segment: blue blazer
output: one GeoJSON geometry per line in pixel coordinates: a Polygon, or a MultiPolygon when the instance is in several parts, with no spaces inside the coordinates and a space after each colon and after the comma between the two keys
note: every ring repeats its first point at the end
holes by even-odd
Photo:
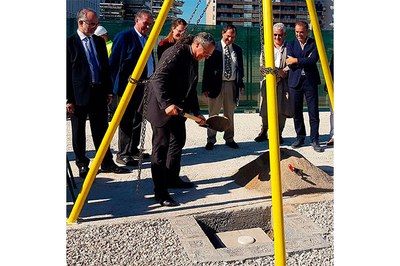
{"type": "MultiPolygon", "coordinates": [[[[129,29],[121,32],[116,35],[113,41],[112,51],[109,59],[110,63],[110,68],[112,81],[114,84],[113,90],[116,95],[122,96],[128,83],[129,77],[131,76],[141,54],[143,49],[137,33],[134,29],[129,29]]],[[[146,65],[140,78],[142,80],[147,78],[147,67],[146,65]]],[[[155,67],[154,55],[153,58],[153,64],[155,67]]]]}
{"type": "MultiPolygon", "coordinates": [[[[91,88],[91,74],[89,65],[82,42],[78,34],[76,33],[67,38],[67,61],[66,59],[67,67],[67,102],[80,106],[84,106],[89,104],[90,100],[93,96],[94,91],[91,88]]],[[[95,90],[96,94],[107,99],[108,95],[112,94],[112,85],[110,75],[108,57],[106,45],[103,39],[95,35],[92,35],[99,62],[99,77],[100,86],[95,90]]]]}
{"type": "Polygon", "coordinates": [[[301,75],[301,70],[304,69],[305,74],[308,80],[312,86],[316,86],[322,83],[321,82],[317,66],[316,64],[319,59],[318,50],[317,52],[316,44],[314,39],[308,37],[306,44],[303,51],[298,40],[296,39],[288,43],[287,48],[287,56],[298,58],[298,63],[296,64],[289,65],[290,71],[289,69],[288,85],[292,88],[296,87],[299,83],[301,75]]]}
{"type": "MultiPolygon", "coordinates": [[[[216,42],[216,47],[213,53],[209,58],[205,60],[204,67],[202,85],[202,92],[209,92],[209,98],[216,98],[220,94],[222,85],[223,65],[223,56],[222,45],[220,41],[216,42]]],[[[243,80],[244,76],[243,57],[243,53],[241,48],[237,45],[233,43],[232,46],[234,52],[236,53],[238,62],[236,70],[236,78],[235,82],[236,88],[233,101],[237,102],[239,98],[240,89],[244,88],[244,84],[243,80]]]]}

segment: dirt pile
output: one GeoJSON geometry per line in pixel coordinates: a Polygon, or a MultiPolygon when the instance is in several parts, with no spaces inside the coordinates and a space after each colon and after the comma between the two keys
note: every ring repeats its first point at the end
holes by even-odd
{"type": "MultiPolygon", "coordinates": [[[[305,194],[328,192],[332,192],[334,185],[333,178],[323,171],[315,166],[299,153],[291,149],[281,148],[280,153],[281,160],[280,163],[282,192],[284,196],[289,196],[305,194]]],[[[269,157],[269,152],[265,152],[257,158],[239,169],[237,173],[232,176],[237,184],[247,189],[259,191],[271,196],[270,168],[269,157]]]]}

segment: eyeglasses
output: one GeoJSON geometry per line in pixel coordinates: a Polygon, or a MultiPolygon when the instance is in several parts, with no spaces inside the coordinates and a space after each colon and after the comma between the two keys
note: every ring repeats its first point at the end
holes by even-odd
{"type": "Polygon", "coordinates": [[[206,58],[207,57],[208,58],[209,57],[213,54],[211,53],[209,53],[205,48],[203,44],[201,44],[202,47],[206,58]]]}
{"type": "Polygon", "coordinates": [[[97,27],[99,23],[90,23],[87,21],[83,20],[83,22],[90,26],[92,28],[96,28],[97,27]]]}
{"type": "Polygon", "coordinates": [[[184,33],[185,33],[186,30],[182,30],[174,29],[176,31],[181,34],[184,33]]]}
{"type": "Polygon", "coordinates": [[[282,34],[272,34],[276,37],[282,37],[284,35],[282,34]]]}

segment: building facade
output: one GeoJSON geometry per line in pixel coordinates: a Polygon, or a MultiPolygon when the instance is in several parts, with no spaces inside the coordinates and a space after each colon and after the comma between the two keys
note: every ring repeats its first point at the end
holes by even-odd
{"type": "MultiPolygon", "coordinates": [[[[174,19],[178,17],[178,15],[182,15],[183,13],[183,12],[180,8],[183,6],[185,1],[180,0],[178,1],[174,1],[172,5],[168,14],[168,19],[174,19]]],[[[152,3],[152,9],[153,15],[157,17],[161,9],[164,0],[153,0],[152,3]]]]}
{"type": "MultiPolygon", "coordinates": [[[[260,20],[262,9],[259,1],[243,0],[210,0],[212,1],[208,7],[206,13],[206,25],[219,25],[232,24],[238,26],[252,27],[260,25],[260,20]]],[[[273,20],[274,23],[281,22],[285,24],[288,28],[293,28],[296,21],[299,20],[305,20],[309,22],[309,17],[306,2],[305,0],[273,0],[272,4],[273,20]]],[[[333,0],[315,0],[315,5],[321,29],[331,29],[332,19],[327,18],[327,14],[333,17],[333,8],[329,8],[333,5],[333,0]]]]}
{"type": "MultiPolygon", "coordinates": [[[[154,16],[157,17],[163,4],[163,0],[127,0],[123,1],[117,0],[101,0],[100,5],[100,19],[109,20],[134,20],[134,17],[137,11],[141,9],[147,9],[151,10],[154,16]]],[[[180,0],[181,1],[174,1],[171,7],[168,15],[168,19],[172,19],[176,18],[178,14],[182,14],[182,11],[178,8],[183,5],[184,1],[180,0]]]]}
{"type": "Polygon", "coordinates": [[[67,0],[66,3],[66,14],[67,18],[76,18],[77,13],[80,9],[85,8],[90,8],[94,10],[98,13],[99,13],[99,4],[100,0],[67,0]]]}
{"type": "MultiPolygon", "coordinates": [[[[159,13],[161,8],[164,1],[162,0],[66,0],[66,8],[67,18],[75,18],[78,11],[83,8],[90,8],[94,10],[99,14],[99,18],[103,20],[133,20],[136,12],[141,9],[150,9],[156,18],[159,13]]],[[[183,0],[178,0],[173,2],[173,4],[168,15],[168,19],[172,19],[177,18],[177,16],[183,13],[180,8],[183,6],[184,2],[183,0]]]]}
{"type": "Polygon", "coordinates": [[[99,5],[100,9],[100,14],[99,12],[100,19],[107,20],[134,20],[134,17],[137,11],[144,8],[151,9],[151,1],[145,0],[127,0],[123,1],[119,0],[101,0],[99,5]]]}

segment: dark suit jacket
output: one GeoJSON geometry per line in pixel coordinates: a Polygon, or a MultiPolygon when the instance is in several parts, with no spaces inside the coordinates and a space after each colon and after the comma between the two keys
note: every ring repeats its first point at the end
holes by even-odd
{"type": "MultiPolygon", "coordinates": [[[[114,87],[113,91],[118,95],[122,96],[128,83],[129,77],[131,76],[134,69],[141,54],[143,49],[137,33],[134,29],[129,29],[121,32],[117,34],[113,40],[112,52],[109,59],[110,63],[111,76],[114,87]]],[[[140,78],[141,80],[147,78],[147,65],[144,69],[140,78]]],[[[154,57],[153,55],[153,63],[155,67],[154,57]]]]}
{"type": "Polygon", "coordinates": [[[190,45],[186,44],[177,44],[165,51],[161,57],[157,67],[156,74],[148,85],[148,109],[146,118],[153,126],[162,127],[172,118],[165,114],[165,110],[169,105],[174,104],[182,108],[186,112],[192,112],[197,116],[200,112],[196,88],[198,80],[198,62],[191,53],[190,45]]]}
{"type": "MultiPolygon", "coordinates": [[[[202,92],[209,92],[209,98],[216,98],[220,94],[222,85],[223,65],[223,56],[222,45],[220,41],[216,43],[216,47],[213,53],[209,58],[205,60],[204,66],[202,86],[202,92]]],[[[236,90],[234,94],[235,99],[232,100],[238,101],[239,97],[240,89],[244,88],[244,84],[243,80],[244,76],[243,59],[243,53],[241,48],[237,45],[233,43],[232,46],[233,50],[236,54],[238,62],[236,70],[236,78],[235,82],[236,86],[236,90]]]]}
{"type": "Polygon", "coordinates": [[[296,39],[288,43],[287,48],[287,55],[293,57],[298,58],[298,63],[290,65],[289,75],[288,80],[289,87],[296,87],[300,80],[301,74],[301,70],[304,68],[305,75],[312,86],[316,86],[321,83],[321,82],[317,66],[316,64],[319,59],[319,57],[316,46],[315,40],[311,38],[308,38],[305,46],[303,51],[298,40],[296,39]]]}
{"type": "MultiPolygon", "coordinates": [[[[92,96],[93,91],[91,88],[91,76],[89,64],[87,60],[84,48],[80,39],[79,35],[75,33],[67,39],[67,102],[72,103],[76,105],[83,106],[87,105],[92,96]]],[[[92,35],[98,57],[99,63],[99,77],[100,87],[95,90],[97,96],[103,94],[105,99],[110,94],[112,94],[112,88],[106,44],[102,38],[95,35],[92,35]]]]}

